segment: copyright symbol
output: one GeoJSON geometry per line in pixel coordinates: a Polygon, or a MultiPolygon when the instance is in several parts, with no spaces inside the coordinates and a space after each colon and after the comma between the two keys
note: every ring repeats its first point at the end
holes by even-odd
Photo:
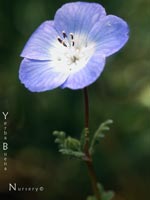
{"type": "Polygon", "coordinates": [[[41,192],[44,191],[44,187],[40,187],[39,189],[41,192]]]}

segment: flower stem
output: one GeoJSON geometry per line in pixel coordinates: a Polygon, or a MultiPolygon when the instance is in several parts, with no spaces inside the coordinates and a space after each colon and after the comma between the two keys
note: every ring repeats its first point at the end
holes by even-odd
{"type": "Polygon", "coordinates": [[[92,186],[94,194],[97,200],[101,200],[101,196],[97,185],[97,179],[93,164],[92,157],[89,151],[89,108],[88,91],[86,86],[83,90],[84,96],[85,115],[85,139],[84,152],[86,156],[85,161],[91,181],[92,186]]]}

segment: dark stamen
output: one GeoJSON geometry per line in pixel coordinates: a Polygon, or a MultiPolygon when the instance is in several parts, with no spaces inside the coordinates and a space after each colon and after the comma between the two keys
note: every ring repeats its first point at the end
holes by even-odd
{"type": "Polygon", "coordinates": [[[74,37],[72,33],[70,33],[70,36],[73,41],[74,37]]]}
{"type": "Polygon", "coordinates": [[[64,32],[66,31],[62,31],[63,37],[66,38],[67,36],[68,35],[64,32]]]}
{"type": "Polygon", "coordinates": [[[75,42],[73,40],[72,42],[72,46],[74,46],[75,42]]]}
{"type": "Polygon", "coordinates": [[[63,40],[59,37],[57,38],[60,43],[62,44],[63,42],[63,40]]]}
{"type": "Polygon", "coordinates": [[[66,43],[63,41],[62,42],[63,46],[67,47],[66,43]]]}
{"type": "Polygon", "coordinates": [[[70,46],[74,46],[75,44],[74,40],[74,36],[73,33],[70,33],[70,39],[66,37],[68,37],[65,31],[62,31],[62,33],[63,39],[60,38],[62,37],[57,37],[57,39],[59,42],[60,43],[64,46],[66,47],[70,46]],[[67,45],[66,43],[67,41],[67,45]]]}

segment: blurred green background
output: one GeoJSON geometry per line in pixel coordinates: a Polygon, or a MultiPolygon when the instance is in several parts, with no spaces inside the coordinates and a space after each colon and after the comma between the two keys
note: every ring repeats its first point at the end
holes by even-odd
{"type": "MultiPolygon", "coordinates": [[[[8,140],[9,144],[8,157],[8,172],[3,172],[3,151],[1,142],[0,186],[0,199],[37,200],[78,200],[85,200],[87,195],[92,193],[86,167],[84,163],[63,156],[58,153],[56,144],[54,144],[54,138],[51,134],[53,130],[63,130],[72,136],[79,137],[81,131],[83,127],[83,103],[82,90],[74,91],[67,89],[56,89],[52,91],[41,93],[31,93],[22,85],[18,79],[18,71],[21,60],[19,56],[27,40],[33,31],[44,21],[48,19],[52,19],[57,9],[63,4],[70,1],[58,0],[0,0],[0,111],[9,112],[8,121],[8,140]],[[43,192],[22,192],[18,193],[14,192],[8,192],[8,182],[15,182],[19,185],[26,186],[42,186],[45,188],[43,192]]],[[[105,0],[97,1],[93,1],[100,3],[106,8],[107,13],[116,15],[125,19],[128,23],[130,27],[130,38],[126,46],[116,54],[108,58],[105,69],[99,80],[89,87],[90,105],[90,128],[92,133],[101,122],[109,118],[114,120],[111,130],[97,148],[97,153],[94,158],[95,168],[99,179],[103,184],[106,190],[113,189],[116,193],[114,200],[146,200],[150,199],[150,21],[150,1],[146,0],[128,0],[124,1],[116,0],[105,0]]],[[[0,134],[1,141],[3,141],[3,116],[1,113],[0,120],[1,131],[0,134]]]]}

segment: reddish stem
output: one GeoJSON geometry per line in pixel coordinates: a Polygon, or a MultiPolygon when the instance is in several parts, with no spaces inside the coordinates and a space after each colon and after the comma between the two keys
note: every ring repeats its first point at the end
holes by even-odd
{"type": "Polygon", "coordinates": [[[86,86],[83,90],[84,96],[85,115],[85,142],[84,149],[85,155],[86,159],[85,157],[85,162],[87,166],[88,171],[91,181],[93,191],[95,196],[97,200],[101,200],[101,196],[97,185],[97,179],[93,164],[92,157],[90,153],[89,152],[89,106],[88,93],[87,88],[86,86]]]}

